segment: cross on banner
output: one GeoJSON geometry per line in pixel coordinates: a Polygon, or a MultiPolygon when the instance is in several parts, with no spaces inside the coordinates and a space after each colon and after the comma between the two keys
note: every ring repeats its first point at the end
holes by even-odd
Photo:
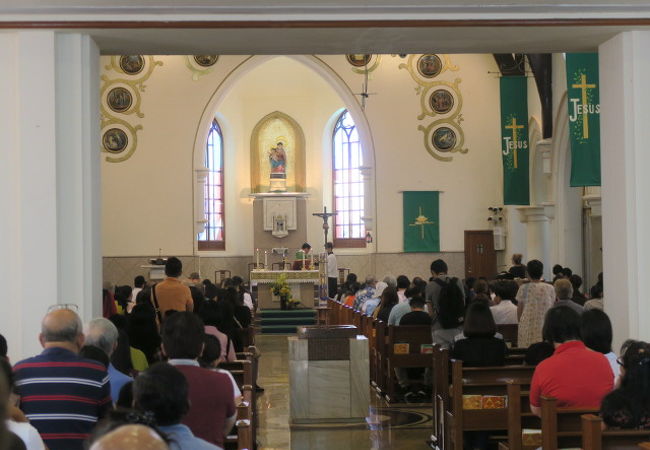
{"type": "Polygon", "coordinates": [[[587,84],[586,74],[582,73],[581,76],[581,84],[572,84],[572,88],[576,88],[581,89],[582,93],[582,104],[583,108],[582,112],[583,116],[583,139],[589,139],[588,113],[588,108],[586,108],[588,101],[587,97],[588,89],[592,89],[596,88],[596,84],[587,84]]]}
{"type": "Polygon", "coordinates": [[[325,243],[323,244],[327,244],[328,240],[328,236],[329,226],[328,221],[330,217],[337,215],[337,212],[328,213],[327,211],[327,207],[325,206],[322,213],[314,213],[311,215],[319,217],[323,219],[323,229],[324,231],[325,243]]]}
{"type": "Polygon", "coordinates": [[[517,125],[516,119],[514,116],[510,125],[505,126],[506,129],[512,129],[512,140],[514,153],[513,156],[513,165],[515,169],[518,168],[518,156],[517,152],[518,148],[517,149],[518,137],[518,129],[523,129],[525,125],[517,125]]]}
{"type": "Polygon", "coordinates": [[[420,205],[419,210],[419,214],[417,218],[416,216],[414,223],[408,225],[411,226],[419,226],[420,228],[421,238],[423,241],[425,237],[424,234],[424,229],[425,225],[433,225],[436,223],[434,222],[429,221],[428,217],[424,216],[422,212],[422,208],[420,205]]]}

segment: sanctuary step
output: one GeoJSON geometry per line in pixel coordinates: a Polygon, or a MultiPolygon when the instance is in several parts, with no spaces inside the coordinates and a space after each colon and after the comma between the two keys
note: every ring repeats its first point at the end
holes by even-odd
{"type": "Polygon", "coordinates": [[[263,309],[258,315],[258,326],[262,334],[295,334],[298,326],[307,325],[314,325],[316,322],[316,311],[312,309],[281,310],[277,309],[263,309]]]}

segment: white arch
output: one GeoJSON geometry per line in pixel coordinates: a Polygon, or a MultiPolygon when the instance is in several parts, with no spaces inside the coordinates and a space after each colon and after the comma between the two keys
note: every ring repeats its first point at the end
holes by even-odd
{"type": "MultiPolygon", "coordinates": [[[[376,208],[375,155],[374,143],[369,123],[365,114],[357,98],[350,88],[338,74],[322,60],[312,55],[283,55],[311,69],[326,82],[338,95],[351,115],[356,125],[362,145],[363,159],[372,189],[366,195],[366,214],[372,222],[376,224],[375,215],[376,208]]],[[[243,76],[262,64],[278,56],[255,55],[244,60],[233,70],[226,77],[217,87],[206,103],[196,129],[193,150],[193,168],[201,167],[203,163],[203,158],[209,127],[221,104],[230,92],[243,76]]],[[[377,232],[375,226],[375,239],[374,248],[376,248],[377,232]]],[[[197,193],[193,192],[194,199],[197,193]]],[[[194,188],[197,183],[193,183],[194,188]]]]}

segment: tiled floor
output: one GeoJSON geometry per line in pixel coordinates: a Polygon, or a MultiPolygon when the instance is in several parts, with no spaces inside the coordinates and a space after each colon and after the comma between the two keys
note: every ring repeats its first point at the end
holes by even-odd
{"type": "Polygon", "coordinates": [[[378,449],[427,449],[426,441],[431,432],[431,405],[389,405],[372,392],[369,416],[366,423],[346,424],[339,426],[328,425],[290,428],[289,423],[288,347],[287,336],[257,335],[256,344],[262,354],[259,370],[259,384],[265,388],[265,393],[258,398],[259,425],[258,432],[258,440],[263,450],[288,449],[298,450],[307,449],[363,450],[378,449]]]}

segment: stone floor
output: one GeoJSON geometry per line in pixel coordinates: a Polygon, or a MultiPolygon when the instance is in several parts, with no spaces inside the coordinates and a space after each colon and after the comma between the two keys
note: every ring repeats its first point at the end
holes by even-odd
{"type": "Polygon", "coordinates": [[[258,440],[263,450],[288,449],[298,450],[307,449],[363,450],[378,449],[427,449],[426,441],[432,430],[431,412],[431,404],[419,405],[398,404],[389,405],[371,391],[371,405],[366,423],[338,425],[312,425],[289,428],[288,345],[286,336],[259,335],[256,339],[256,344],[262,354],[259,370],[259,384],[265,388],[265,393],[258,398],[259,423],[258,440]]]}

